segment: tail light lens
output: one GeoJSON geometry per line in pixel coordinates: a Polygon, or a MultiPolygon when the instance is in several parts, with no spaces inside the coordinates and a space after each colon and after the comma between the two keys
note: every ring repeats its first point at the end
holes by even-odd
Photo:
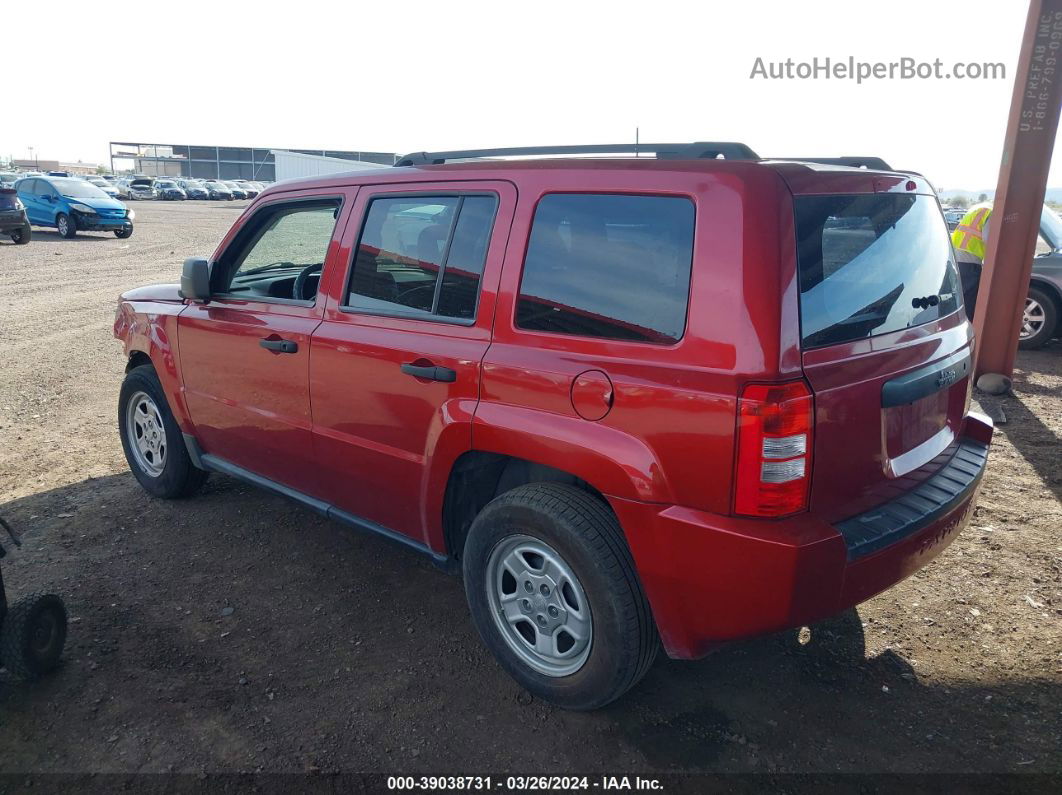
{"type": "Polygon", "coordinates": [[[735,495],[735,513],[755,517],[780,517],[807,509],[811,469],[813,420],[813,399],[809,388],[802,380],[781,384],[750,384],[742,391],[738,407],[738,448],[735,495]]]}

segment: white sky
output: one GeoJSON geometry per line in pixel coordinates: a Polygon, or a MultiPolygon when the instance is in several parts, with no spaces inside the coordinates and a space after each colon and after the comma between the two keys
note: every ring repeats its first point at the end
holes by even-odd
{"type": "MultiPolygon", "coordinates": [[[[31,145],[39,158],[107,163],[108,141],[393,151],[565,143],[609,143],[632,140],[637,125],[643,141],[738,140],[767,156],[880,155],[897,167],[920,170],[944,190],[994,188],[1027,5],[1021,0],[890,0],[886,3],[749,0],[741,2],[502,2],[408,0],[365,4],[303,0],[297,3],[155,0],[112,4],[61,2],[10,2],[5,9],[1,51],[7,64],[22,64],[27,92],[8,93],[0,113],[0,153],[24,159],[31,145]],[[755,59],[848,58],[868,61],[914,59],[1006,63],[1006,80],[765,81],[748,79],[755,59]]],[[[1048,185],[1062,185],[1062,156],[1056,154],[1048,185]]]]}

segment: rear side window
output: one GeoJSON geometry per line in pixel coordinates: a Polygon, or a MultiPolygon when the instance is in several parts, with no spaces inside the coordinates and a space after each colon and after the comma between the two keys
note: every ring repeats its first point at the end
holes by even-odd
{"type": "Polygon", "coordinates": [[[346,304],[351,308],[376,313],[472,321],[475,317],[480,284],[498,200],[492,195],[377,198],[370,203],[356,253],[346,304]]]}
{"type": "Polygon", "coordinates": [[[520,328],[554,333],[665,344],[674,343],[682,337],[685,328],[693,248],[694,206],[686,198],[599,194],[551,194],[541,200],[536,210],[522,276],[515,323],[520,328]]]}
{"type": "Polygon", "coordinates": [[[935,199],[928,196],[875,194],[796,197],[795,205],[798,254],[802,340],[805,348],[837,344],[931,322],[959,309],[961,292],[947,228],[935,199]]]}

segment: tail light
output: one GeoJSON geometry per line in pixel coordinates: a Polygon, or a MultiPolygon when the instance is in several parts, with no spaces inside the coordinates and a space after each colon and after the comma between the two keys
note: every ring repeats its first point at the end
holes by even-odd
{"type": "Polygon", "coordinates": [[[781,384],[749,384],[742,392],[738,406],[738,450],[736,472],[735,513],[757,517],[780,517],[807,509],[811,469],[813,421],[813,399],[809,388],[802,380],[781,384]]]}

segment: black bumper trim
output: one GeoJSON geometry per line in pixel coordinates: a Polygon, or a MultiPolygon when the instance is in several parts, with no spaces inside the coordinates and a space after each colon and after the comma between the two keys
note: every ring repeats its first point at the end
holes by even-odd
{"type": "Polygon", "coordinates": [[[847,559],[851,561],[870,555],[915,533],[948,513],[975,490],[983,474],[987,461],[988,445],[965,437],[960,443],[951,460],[930,478],[911,491],[887,503],[838,523],[835,527],[844,539],[847,547],[847,559]]]}

